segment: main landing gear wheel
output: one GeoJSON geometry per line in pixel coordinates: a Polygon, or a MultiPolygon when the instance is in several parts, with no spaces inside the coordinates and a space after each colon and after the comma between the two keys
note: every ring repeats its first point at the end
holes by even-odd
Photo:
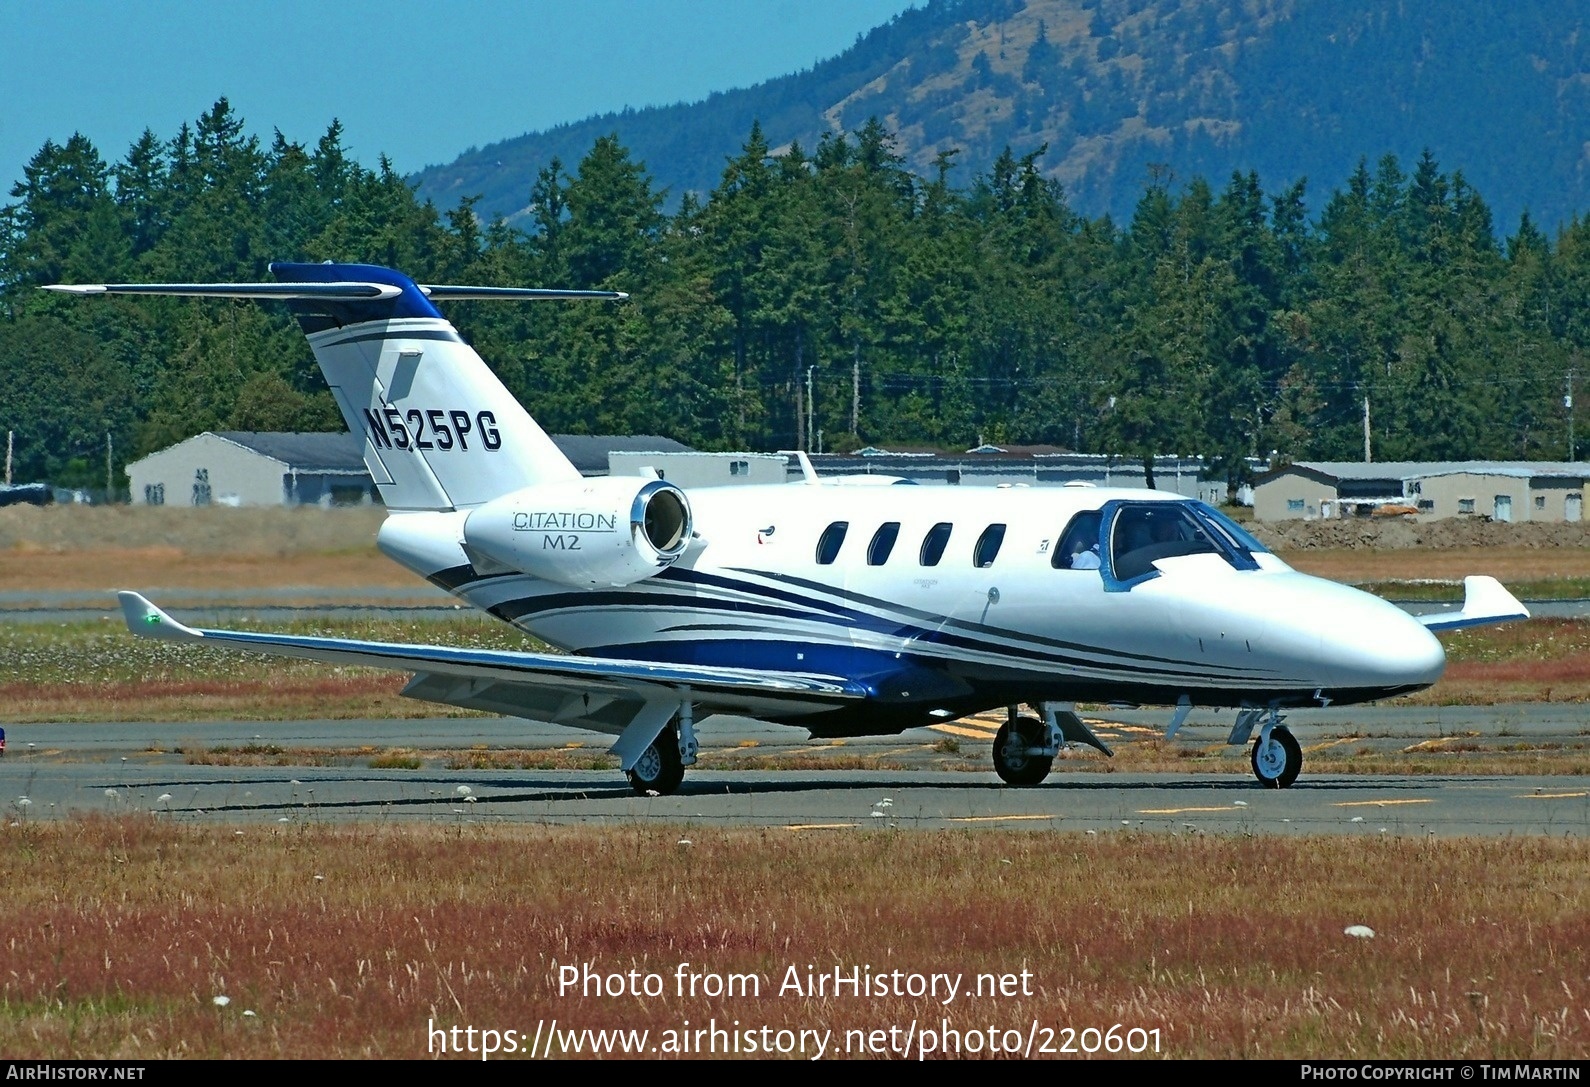
{"type": "Polygon", "coordinates": [[[995,770],[1005,783],[1016,786],[1028,786],[1040,784],[1051,772],[1053,757],[1027,754],[1030,749],[1044,747],[1047,731],[1040,721],[1031,717],[1021,716],[1008,720],[999,730],[993,743],[993,761],[995,770]]]}
{"type": "Polygon", "coordinates": [[[1263,735],[1254,745],[1251,762],[1255,776],[1265,788],[1286,788],[1293,784],[1299,775],[1303,759],[1300,745],[1288,729],[1281,726],[1271,728],[1267,742],[1263,735]]]}
{"type": "Polygon", "coordinates": [[[684,777],[684,768],[680,752],[676,725],[670,723],[662,731],[626,775],[633,790],[639,795],[670,795],[678,789],[684,777]]]}

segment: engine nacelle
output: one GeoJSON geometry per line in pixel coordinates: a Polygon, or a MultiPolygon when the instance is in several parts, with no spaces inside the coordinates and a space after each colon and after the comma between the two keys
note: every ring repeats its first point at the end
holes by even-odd
{"type": "Polygon", "coordinates": [[[665,481],[615,477],[602,478],[534,486],[501,497],[470,511],[463,525],[463,543],[467,549],[511,569],[573,587],[624,586],[654,575],[671,565],[686,550],[693,532],[692,515],[685,492],[665,481]]]}

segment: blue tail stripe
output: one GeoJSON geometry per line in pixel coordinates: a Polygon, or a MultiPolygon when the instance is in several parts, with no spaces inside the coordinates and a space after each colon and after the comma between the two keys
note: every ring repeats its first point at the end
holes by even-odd
{"type": "Polygon", "coordinates": [[[407,318],[442,318],[441,313],[410,278],[390,269],[364,264],[325,264],[277,262],[271,265],[271,271],[280,281],[292,283],[372,282],[397,287],[402,293],[391,299],[368,301],[299,300],[291,304],[295,313],[312,313],[330,316],[343,326],[371,321],[407,318]]]}

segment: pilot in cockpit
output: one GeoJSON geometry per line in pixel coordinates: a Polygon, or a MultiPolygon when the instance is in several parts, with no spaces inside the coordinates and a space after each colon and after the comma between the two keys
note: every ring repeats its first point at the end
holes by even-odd
{"type": "Polygon", "coordinates": [[[1084,511],[1075,517],[1067,532],[1060,549],[1067,569],[1100,569],[1101,563],[1098,542],[1101,515],[1099,511],[1084,511]]]}

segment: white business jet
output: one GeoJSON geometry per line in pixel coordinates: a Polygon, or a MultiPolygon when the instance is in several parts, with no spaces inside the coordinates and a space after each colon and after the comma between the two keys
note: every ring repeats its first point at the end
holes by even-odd
{"type": "Polygon", "coordinates": [[[130,630],[141,636],[413,673],[404,695],[614,734],[612,749],[637,793],[671,794],[697,756],[697,717],[732,713],[805,728],[817,738],[894,733],[1004,706],[1007,717],[993,744],[994,770],[1010,785],[1037,785],[1068,742],[1108,749],[1072,710],[1077,701],[1166,705],[1172,737],[1193,706],[1238,709],[1229,743],[1253,742],[1252,769],[1263,786],[1288,787],[1299,775],[1301,748],[1281,721],[1283,708],[1362,702],[1420,690],[1442,676],[1445,653],[1431,630],[1528,617],[1526,609],[1492,578],[1468,578],[1462,611],[1417,619],[1375,596],[1294,571],[1235,523],[1204,503],[1145,489],[858,486],[819,479],[803,460],[804,483],[684,490],[656,476],[583,478],[435,306],[452,299],[623,299],[620,293],[419,285],[391,269],[333,264],[273,264],[278,284],[56,285],[55,291],[284,300],[296,315],[390,513],[377,536],[380,550],[410,570],[565,653],[493,651],[188,628],[133,591],[119,594],[130,630]]]}

